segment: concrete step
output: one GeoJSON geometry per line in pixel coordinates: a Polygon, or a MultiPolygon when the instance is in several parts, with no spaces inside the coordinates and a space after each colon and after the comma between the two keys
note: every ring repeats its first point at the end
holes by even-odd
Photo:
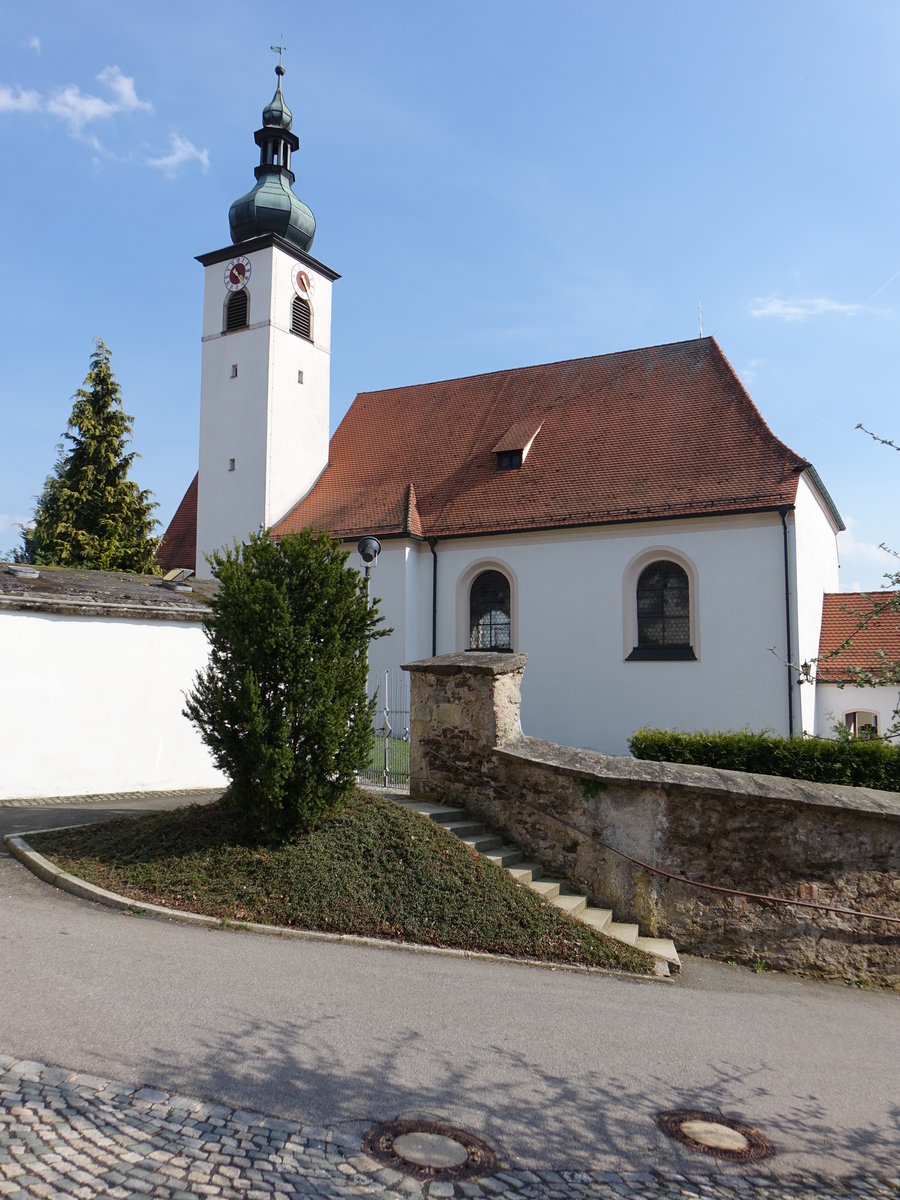
{"type": "Polygon", "coordinates": [[[674,942],[669,939],[638,936],[634,944],[639,949],[667,962],[674,973],[679,973],[681,968],[680,960],[674,942]]]}
{"type": "Polygon", "coordinates": [[[524,884],[528,884],[541,878],[543,871],[542,865],[536,862],[526,862],[521,860],[507,869],[510,875],[518,882],[524,884]]]}
{"type": "Polygon", "coordinates": [[[603,931],[608,936],[632,946],[636,944],[639,934],[639,928],[637,924],[626,923],[622,923],[611,921],[603,931]]]}
{"type": "Polygon", "coordinates": [[[481,832],[471,836],[465,836],[460,839],[471,848],[482,854],[487,854],[502,846],[503,840],[501,836],[485,832],[481,832]]]}
{"type": "Polygon", "coordinates": [[[554,896],[558,896],[563,884],[563,880],[531,880],[525,885],[541,896],[546,900],[552,900],[554,896]]]}
{"type": "Polygon", "coordinates": [[[485,857],[499,866],[510,868],[522,863],[523,856],[521,851],[516,847],[504,844],[494,849],[487,850],[484,855],[485,857]]]}
{"type": "Polygon", "coordinates": [[[487,833],[483,824],[470,819],[467,820],[441,821],[442,826],[459,838],[464,839],[474,835],[487,833]]]}
{"type": "Polygon", "coordinates": [[[600,932],[605,932],[612,920],[613,914],[611,909],[588,906],[579,913],[579,918],[582,922],[591,926],[600,932]]]}
{"type": "Polygon", "coordinates": [[[578,916],[587,908],[587,901],[584,895],[573,894],[569,893],[563,894],[561,893],[553,898],[551,902],[556,906],[572,916],[578,916]]]}
{"type": "Polygon", "coordinates": [[[453,821],[466,821],[471,819],[467,811],[460,807],[453,807],[424,801],[412,800],[406,796],[392,797],[404,807],[442,824],[453,821]]]}

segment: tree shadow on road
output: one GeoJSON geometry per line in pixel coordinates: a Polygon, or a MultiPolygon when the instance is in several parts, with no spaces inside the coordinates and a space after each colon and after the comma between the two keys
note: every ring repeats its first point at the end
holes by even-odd
{"type": "Polygon", "coordinates": [[[450,1123],[490,1140],[507,1164],[543,1169],[602,1170],[626,1173],[656,1169],[667,1175],[817,1175],[837,1176],[893,1173],[900,1136],[900,1106],[892,1107],[885,1128],[864,1125],[829,1128],[826,1107],[815,1095],[796,1094],[788,1109],[777,1109],[767,1080],[776,1076],[775,1066],[761,1062],[752,1075],[725,1061],[699,1070],[703,1083],[680,1088],[658,1075],[635,1082],[611,1061],[601,1070],[586,1062],[576,1077],[539,1070],[521,1053],[501,1044],[473,1053],[466,1044],[464,1017],[460,1024],[458,1051],[440,1056],[427,1034],[411,1029],[388,1039],[373,1030],[365,1068],[348,1070],[339,1049],[329,1043],[328,1016],[320,1014],[300,1023],[249,1019],[237,1010],[225,1011],[228,1036],[198,1037],[198,1060],[185,1086],[191,1094],[316,1125],[337,1125],[359,1134],[376,1122],[411,1116],[450,1123]],[[657,1112],[674,1109],[702,1110],[756,1127],[773,1144],[775,1156],[759,1163],[726,1162],[693,1152],[666,1137],[653,1122],[657,1112]]]}

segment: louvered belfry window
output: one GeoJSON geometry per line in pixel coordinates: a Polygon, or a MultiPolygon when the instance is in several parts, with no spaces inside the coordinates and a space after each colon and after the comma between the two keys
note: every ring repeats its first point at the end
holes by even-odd
{"type": "Polygon", "coordinates": [[[248,297],[245,289],[231,294],[227,302],[225,327],[226,331],[231,331],[248,326],[248,297]]]}
{"type": "Polygon", "coordinates": [[[308,301],[298,296],[294,296],[292,305],[291,333],[311,340],[311,310],[308,301]]]}
{"type": "Polygon", "coordinates": [[[470,597],[470,650],[511,651],[510,583],[500,571],[488,570],[478,575],[471,586],[470,597]]]}
{"type": "Polygon", "coordinates": [[[660,649],[677,648],[682,650],[690,648],[690,602],[688,577],[683,568],[673,562],[662,561],[651,564],[641,572],[637,586],[638,647],[660,649]]]}

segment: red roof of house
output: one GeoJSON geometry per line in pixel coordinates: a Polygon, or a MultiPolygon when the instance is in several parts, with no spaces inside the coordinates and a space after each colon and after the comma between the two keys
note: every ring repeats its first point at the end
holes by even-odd
{"type": "Polygon", "coordinates": [[[900,593],[891,592],[824,594],[823,617],[816,674],[819,682],[845,682],[851,679],[850,670],[875,670],[885,663],[900,663],[900,593]]]}
{"type": "MultiPolygon", "coordinates": [[[[358,395],[330,442],[329,464],[311,491],[273,529],[275,537],[311,524],[343,539],[365,534],[445,537],[771,509],[794,503],[799,475],[810,465],[774,437],[714,339],[702,339],[358,395]],[[498,470],[495,451],[538,431],[521,469],[498,470]]],[[[185,516],[186,496],[165,539],[185,516]]]]}

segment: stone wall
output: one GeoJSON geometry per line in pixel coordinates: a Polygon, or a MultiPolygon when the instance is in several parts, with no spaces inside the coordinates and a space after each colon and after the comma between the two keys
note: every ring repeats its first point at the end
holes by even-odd
{"type": "Polygon", "coordinates": [[[519,844],[527,853],[589,895],[591,902],[614,909],[616,919],[638,921],[644,934],[672,937],[681,951],[852,981],[870,981],[900,990],[900,925],[730,895],[729,890],[773,895],[900,918],[900,795],[684,765],[653,763],[568,748],[522,735],[519,717],[520,691],[527,655],[458,653],[406,665],[411,674],[410,793],[417,798],[460,804],[519,844]],[[702,890],[666,876],[679,876],[726,890],[702,890]]]}

